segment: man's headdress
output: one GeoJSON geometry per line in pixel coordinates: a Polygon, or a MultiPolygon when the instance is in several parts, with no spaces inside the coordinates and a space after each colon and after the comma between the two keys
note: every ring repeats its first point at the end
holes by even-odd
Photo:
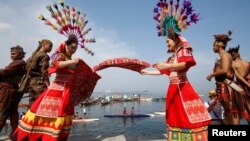
{"type": "Polygon", "coordinates": [[[174,32],[178,33],[185,29],[187,29],[190,25],[192,23],[197,23],[199,19],[199,17],[198,19],[199,14],[195,13],[191,4],[191,1],[189,0],[184,0],[181,9],[179,3],[180,0],[176,0],[176,4],[174,4],[173,0],[169,0],[169,2],[166,1],[168,0],[160,0],[157,4],[157,5],[154,9],[154,10],[155,15],[154,18],[157,22],[158,36],[167,36],[168,34],[168,30],[173,28],[174,32]]]}
{"type": "Polygon", "coordinates": [[[227,44],[227,42],[231,40],[230,36],[232,35],[232,31],[228,31],[228,34],[218,34],[214,35],[215,41],[219,41],[224,43],[227,44]]]}
{"type": "Polygon", "coordinates": [[[238,53],[239,51],[240,45],[237,45],[239,46],[229,48],[228,53],[232,54],[233,53],[238,53]]]}
{"type": "Polygon", "coordinates": [[[77,38],[78,44],[79,46],[80,44],[81,48],[84,48],[86,52],[92,54],[90,55],[94,55],[94,53],[89,49],[85,46],[85,43],[94,43],[95,41],[95,39],[86,39],[85,36],[91,29],[92,28],[85,29],[87,30],[84,29],[86,25],[89,22],[85,19],[86,15],[87,14],[81,14],[81,12],[74,7],[71,7],[67,5],[62,1],[64,0],[60,0],[59,5],[61,5],[61,8],[59,8],[58,4],[53,4],[53,6],[49,5],[47,7],[48,10],[50,11],[51,15],[55,22],[53,22],[46,18],[41,14],[39,15],[39,19],[45,21],[45,24],[50,26],[59,33],[64,35],[68,38],[73,35],[77,38]]]}

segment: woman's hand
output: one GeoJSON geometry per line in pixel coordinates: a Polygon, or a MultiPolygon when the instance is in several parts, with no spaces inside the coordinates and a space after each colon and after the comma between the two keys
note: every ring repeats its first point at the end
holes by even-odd
{"type": "Polygon", "coordinates": [[[140,73],[140,74],[144,75],[148,75],[149,73],[147,70],[143,69],[142,69],[140,73]]]}
{"type": "Polygon", "coordinates": [[[159,70],[164,70],[165,69],[170,70],[171,68],[171,64],[165,63],[158,63],[157,65],[156,63],[156,68],[159,70]]]}
{"type": "Polygon", "coordinates": [[[82,59],[78,58],[75,58],[71,60],[71,64],[78,64],[78,62],[82,59]]]}
{"type": "Polygon", "coordinates": [[[140,73],[140,74],[145,75],[161,75],[161,72],[158,70],[152,71],[148,71],[144,69],[142,69],[140,73]]]}
{"type": "Polygon", "coordinates": [[[60,61],[59,66],[58,64],[58,68],[72,67],[73,68],[78,64],[81,59],[79,58],[75,58],[75,59],[64,61],[60,61]]]}

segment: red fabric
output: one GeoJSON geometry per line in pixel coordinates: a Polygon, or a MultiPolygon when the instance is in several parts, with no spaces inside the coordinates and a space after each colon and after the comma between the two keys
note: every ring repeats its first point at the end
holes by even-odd
{"type": "Polygon", "coordinates": [[[96,73],[92,71],[92,70],[85,62],[81,61],[80,61],[76,70],[74,73],[76,74],[72,79],[70,86],[70,88],[72,91],[71,98],[72,96],[74,105],[76,105],[80,102],[84,100],[89,97],[92,93],[97,82],[101,77],[96,73]]]}
{"type": "MultiPolygon", "coordinates": [[[[167,70],[167,69],[158,70],[162,73],[160,74],[164,74],[169,76],[170,75],[170,71],[167,70]]],[[[169,63],[169,62],[171,59],[171,57],[169,57],[165,63],[169,63]]]]}
{"type": "Polygon", "coordinates": [[[184,48],[192,50],[192,48],[188,41],[186,39],[180,35],[178,37],[179,39],[182,43],[182,45],[184,48]]]}
{"type": "Polygon", "coordinates": [[[109,59],[105,61],[104,61],[97,65],[92,68],[94,70],[92,71],[97,71],[110,67],[118,67],[128,69],[133,71],[140,72],[141,70],[146,68],[150,66],[150,64],[144,61],[136,59],[128,58],[112,58],[114,59],[109,59]]]}
{"type": "Polygon", "coordinates": [[[190,49],[182,47],[182,48],[179,49],[177,53],[177,59],[178,63],[185,62],[186,62],[186,66],[185,69],[182,70],[182,72],[187,72],[185,71],[189,70],[189,68],[195,65],[196,65],[196,63],[194,59],[190,49]]]}
{"type": "Polygon", "coordinates": [[[47,90],[44,91],[32,105],[28,112],[19,124],[18,127],[13,135],[17,140],[21,140],[24,138],[28,138],[28,140],[35,140],[40,137],[42,141],[49,140],[55,141],[58,140],[66,140],[68,137],[72,123],[72,119],[74,114],[74,106],[91,95],[98,80],[100,76],[94,72],[92,70],[84,61],[80,61],[75,69],[66,68],[62,69],[55,68],[56,76],[55,80],[50,85],[47,90]],[[66,120],[59,120],[59,122],[54,122],[56,121],[52,119],[56,119],[59,118],[63,118],[66,120]],[[57,132],[60,131],[60,134],[55,135],[51,135],[52,132],[57,132]],[[50,120],[49,124],[43,123],[47,120],[50,120]],[[38,129],[42,129],[44,131],[39,133],[38,129]],[[57,123],[60,126],[56,126],[57,123]],[[27,119],[33,120],[31,121],[27,119]]]}
{"type": "MultiPolygon", "coordinates": [[[[195,61],[191,52],[190,49],[188,49],[183,47],[179,49],[177,53],[177,61],[178,63],[185,62],[186,62],[186,67],[182,70],[178,71],[180,72],[184,72],[188,71],[191,67],[196,65],[196,61],[195,61]]],[[[169,75],[170,73],[171,72],[166,69],[162,70],[159,70],[162,74],[169,75]]],[[[169,62],[171,59],[171,57],[169,57],[166,62],[167,63],[171,63],[169,62]]]]}
{"type": "Polygon", "coordinates": [[[159,70],[161,73],[162,74],[168,75],[169,77],[170,72],[168,70],[164,69],[163,70],[159,70]]]}
{"type": "MultiPolygon", "coordinates": [[[[172,78],[180,79],[180,81],[181,82],[170,83],[167,93],[166,98],[167,96],[166,103],[166,122],[170,127],[187,128],[191,129],[206,126],[210,124],[211,117],[199,96],[198,95],[192,87],[188,80],[183,80],[181,79],[182,77],[186,78],[186,73],[189,69],[191,67],[195,65],[196,64],[191,52],[191,47],[187,41],[183,38],[179,37],[183,43],[183,46],[177,51],[176,56],[177,62],[175,63],[186,62],[186,67],[182,70],[176,72],[176,75],[171,76],[171,72],[167,70],[161,70],[161,73],[168,75],[172,78]]],[[[167,63],[170,63],[171,58],[175,56],[171,56],[167,61],[167,63]]]]}
{"type": "MultiPolygon", "coordinates": [[[[58,70],[58,66],[60,61],[66,61],[65,55],[63,53],[65,50],[65,43],[61,43],[54,53],[53,54],[51,58],[52,62],[52,64],[48,69],[48,73],[50,74],[54,73],[58,70]]],[[[66,71],[68,69],[62,69],[66,71]]]]}
{"type": "Polygon", "coordinates": [[[61,52],[59,53],[65,52],[65,42],[64,42],[60,44],[56,50],[55,54],[56,53],[58,53],[61,52]]]}
{"type": "MultiPolygon", "coordinates": [[[[196,65],[196,61],[195,61],[191,52],[191,48],[190,48],[186,46],[187,47],[181,47],[177,52],[177,61],[178,63],[185,62],[186,62],[186,67],[182,70],[178,72],[185,72],[189,70],[190,67],[191,69],[191,67],[196,65]]],[[[162,70],[158,70],[163,74],[168,75],[171,73],[167,70],[166,69],[162,70]]],[[[169,62],[171,59],[171,57],[169,57],[166,62],[167,63],[171,63],[169,62]]],[[[190,45],[187,43],[186,43],[186,44],[190,45]]]]}
{"type": "Polygon", "coordinates": [[[182,47],[177,51],[178,63],[182,62],[186,62],[186,68],[182,71],[186,71],[191,67],[195,65],[196,65],[196,63],[193,57],[192,52],[192,48],[188,41],[183,37],[180,34],[179,38],[182,43],[182,47]]]}
{"type": "Polygon", "coordinates": [[[52,67],[51,65],[48,69],[48,74],[51,74],[56,72],[58,68],[59,62],[54,62],[52,67]]]}
{"type": "Polygon", "coordinates": [[[61,43],[53,54],[52,54],[51,58],[52,62],[52,67],[51,65],[48,69],[48,73],[51,74],[56,72],[58,68],[59,62],[60,61],[66,61],[66,59],[63,53],[64,51],[65,53],[65,42],[64,42],[62,43],[61,43]]]}
{"type": "Polygon", "coordinates": [[[69,132],[61,132],[59,137],[48,135],[50,134],[43,134],[36,132],[37,133],[33,133],[28,136],[26,135],[28,134],[27,131],[24,130],[19,127],[15,130],[15,131],[11,137],[11,140],[14,141],[66,141],[69,135],[69,132]]]}
{"type": "MultiPolygon", "coordinates": [[[[166,123],[170,125],[169,126],[173,127],[184,128],[196,128],[208,125],[209,123],[210,125],[210,120],[206,119],[206,117],[202,117],[207,120],[204,121],[193,123],[190,122],[187,115],[190,112],[194,114],[196,114],[199,112],[204,113],[205,111],[207,112],[205,106],[197,106],[193,109],[190,109],[186,111],[183,105],[183,102],[195,100],[201,100],[200,98],[189,83],[182,83],[178,84],[170,84],[168,89],[166,103],[166,123]]],[[[209,114],[209,113],[206,114],[210,115],[209,114]]]]}

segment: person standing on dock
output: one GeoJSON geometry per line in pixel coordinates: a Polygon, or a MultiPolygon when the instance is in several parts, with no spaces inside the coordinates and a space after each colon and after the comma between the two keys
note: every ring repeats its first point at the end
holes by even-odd
{"type": "Polygon", "coordinates": [[[242,118],[245,118],[250,126],[250,62],[241,58],[239,51],[240,46],[238,45],[239,46],[228,48],[230,49],[226,52],[230,53],[233,59],[233,64],[232,64],[236,78],[237,83],[244,91],[244,95],[238,95],[237,103],[241,103],[242,104],[238,104],[238,109],[241,114],[242,118]]]}
{"type": "Polygon", "coordinates": [[[0,69],[0,132],[6,123],[6,119],[10,118],[10,122],[12,129],[12,133],[18,125],[19,116],[18,109],[18,105],[21,100],[23,93],[16,92],[18,91],[18,84],[21,80],[26,71],[25,70],[25,62],[23,59],[25,56],[25,52],[24,52],[22,47],[18,45],[13,47],[12,47],[10,51],[10,54],[12,61],[10,64],[3,69],[0,69]]]}
{"type": "Polygon", "coordinates": [[[26,64],[27,62],[26,68],[27,72],[29,69],[30,80],[28,88],[29,88],[29,105],[30,107],[33,103],[38,97],[49,85],[49,78],[48,71],[50,58],[47,53],[48,53],[52,50],[53,44],[50,40],[46,39],[44,39],[40,41],[39,40],[39,44],[37,48],[33,53],[32,56],[27,59],[26,64]]]}
{"type": "Polygon", "coordinates": [[[131,109],[131,113],[129,114],[134,115],[135,114],[134,107],[134,105],[131,109]]]}
{"type": "Polygon", "coordinates": [[[185,137],[185,140],[208,140],[208,136],[207,127],[210,124],[211,120],[210,114],[208,112],[201,99],[188,80],[186,73],[187,73],[190,68],[196,65],[196,63],[192,54],[192,48],[188,41],[179,34],[178,33],[185,29],[192,23],[196,23],[198,20],[198,14],[194,13],[190,1],[184,1],[183,6],[181,9],[182,12],[177,12],[179,5],[179,0],[177,0],[177,4],[173,4],[173,0],[168,2],[160,0],[154,10],[155,14],[156,13],[154,18],[157,22],[157,27],[159,31],[158,36],[167,36],[166,43],[168,48],[168,52],[174,54],[166,60],[167,61],[153,65],[157,70],[153,71],[143,70],[142,69],[141,74],[148,75],[160,75],[164,74],[169,76],[170,83],[168,89],[167,93],[166,106],[166,122],[168,130],[168,140],[176,140],[180,141],[184,140],[183,137],[185,137]],[[190,21],[186,20],[190,18],[190,21]],[[172,9],[174,7],[177,9],[172,9]]]}
{"type": "Polygon", "coordinates": [[[231,39],[232,31],[229,30],[227,34],[215,34],[212,49],[214,53],[218,54],[218,57],[214,65],[212,73],[210,73],[207,77],[207,81],[211,81],[213,77],[215,80],[216,88],[216,92],[223,107],[225,112],[225,118],[223,119],[223,123],[227,125],[238,125],[240,124],[240,120],[243,115],[244,118],[246,112],[240,105],[244,104],[245,103],[240,100],[242,99],[242,95],[244,95],[244,91],[234,80],[233,59],[231,55],[226,51],[226,48],[228,43],[231,39]]]}

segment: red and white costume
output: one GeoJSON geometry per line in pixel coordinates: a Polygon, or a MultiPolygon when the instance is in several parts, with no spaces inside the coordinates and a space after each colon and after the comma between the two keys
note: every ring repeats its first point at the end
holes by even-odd
{"type": "Polygon", "coordinates": [[[191,52],[192,48],[188,43],[183,37],[179,36],[179,39],[183,42],[183,46],[179,47],[176,53],[168,59],[166,63],[177,63],[186,62],[186,67],[179,71],[175,71],[161,70],[161,73],[169,76],[170,82],[169,87],[167,91],[166,108],[166,122],[169,128],[169,140],[176,140],[174,139],[180,140],[184,135],[187,138],[195,138],[201,135],[205,140],[207,137],[207,125],[210,124],[211,117],[203,103],[201,99],[191,85],[188,80],[186,74],[190,67],[194,66],[196,63],[193,57],[191,52]]]}

